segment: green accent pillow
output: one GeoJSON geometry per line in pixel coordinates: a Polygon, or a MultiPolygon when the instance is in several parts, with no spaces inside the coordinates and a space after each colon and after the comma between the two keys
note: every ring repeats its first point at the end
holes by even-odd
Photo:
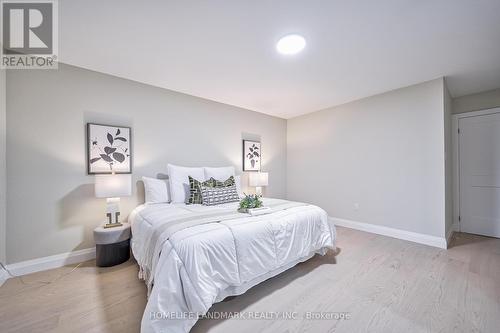
{"type": "Polygon", "coordinates": [[[189,175],[189,179],[190,195],[188,200],[188,204],[202,204],[201,186],[211,187],[215,187],[215,179],[211,178],[209,180],[202,182],[197,180],[190,176],[189,175]]]}
{"type": "Polygon", "coordinates": [[[233,176],[230,176],[227,180],[223,181],[219,181],[212,178],[210,179],[213,179],[215,183],[215,187],[219,187],[217,188],[224,187],[228,187],[234,185],[235,185],[235,180],[233,176]]]}

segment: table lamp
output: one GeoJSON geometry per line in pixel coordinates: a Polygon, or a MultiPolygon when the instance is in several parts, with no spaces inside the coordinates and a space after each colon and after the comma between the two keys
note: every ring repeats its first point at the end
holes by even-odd
{"type": "Polygon", "coordinates": [[[262,187],[264,186],[268,186],[268,173],[266,172],[254,172],[249,174],[249,186],[256,187],[256,194],[261,195],[262,195],[262,187]]]}
{"type": "Polygon", "coordinates": [[[129,196],[131,195],[131,174],[111,174],[107,175],[95,175],[95,196],[98,198],[106,198],[107,204],[106,212],[107,222],[104,226],[106,228],[116,227],[122,225],[119,220],[120,212],[119,205],[120,201],[120,197],[129,196]]]}

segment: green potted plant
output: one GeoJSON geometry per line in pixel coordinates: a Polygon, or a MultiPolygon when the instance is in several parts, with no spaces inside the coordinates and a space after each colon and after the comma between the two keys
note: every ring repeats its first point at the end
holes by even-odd
{"type": "Polygon", "coordinates": [[[253,194],[255,195],[249,195],[245,194],[245,196],[240,202],[238,211],[242,213],[247,213],[249,209],[258,208],[262,207],[263,203],[261,199],[262,195],[253,194]]]}

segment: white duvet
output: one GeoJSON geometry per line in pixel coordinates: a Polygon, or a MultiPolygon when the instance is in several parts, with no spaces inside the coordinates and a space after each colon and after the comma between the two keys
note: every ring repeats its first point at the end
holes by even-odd
{"type": "MultiPolygon", "coordinates": [[[[329,224],[326,212],[317,206],[301,204],[260,216],[250,216],[243,214],[230,216],[237,208],[237,202],[213,207],[197,205],[168,204],[143,205],[136,208],[129,217],[132,227],[132,251],[141,268],[140,276],[149,284],[150,294],[141,325],[141,332],[188,332],[200,316],[205,314],[213,304],[222,300],[228,296],[241,294],[253,286],[311,257],[316,253],[324,254],[335,247],[335,228],[329,224]],[[191,216],[213,213],[226,214],[230,218],[219,222],[203,223],[184,228],[157,239],[153,237],[170,221],[182,219],[189,220],[191,216]],[[154,253],[154,264],[150,264],[148,259],[154,253]],[[159,248],[155,253],[154,247],[159,248]]],[[[264,199],[264,205],[275,205],[287,202],[283,200],[264,199]]]]}

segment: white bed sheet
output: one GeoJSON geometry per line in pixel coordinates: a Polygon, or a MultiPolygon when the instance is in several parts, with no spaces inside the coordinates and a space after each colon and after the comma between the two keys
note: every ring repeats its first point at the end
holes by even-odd
{"type": "MultiPolygon", "coordinates": [[[[304,205],[264,215],[251,217],[242,214],[242,217],[217,223],[203,224],[181,230],[172,235],[162,246],[158,263],[152,272],[154,283],[143,317],[141,325],[142,332],[188,332],[195,323],[199,316],[205,314],[213,304],[222,300],[228,296],[241,294],[253,286],[311,257],[316,253],[325,254],[327,250],[335,248],[335,227],[329,223],[326,212],[317,206],[304,205]]],[[[199,212],[236,210],[237,203],[208,207],[200,205],[168,204],[143,205],[136,208],[129,217],[132,227],[132,251],[139,264],[143,262],[148,246],[153,246],[146,241],[153,230],[170,218],[185,216],[199,212]]],[[[265,204],[277,199],[264,199],[265,204]]]]}

